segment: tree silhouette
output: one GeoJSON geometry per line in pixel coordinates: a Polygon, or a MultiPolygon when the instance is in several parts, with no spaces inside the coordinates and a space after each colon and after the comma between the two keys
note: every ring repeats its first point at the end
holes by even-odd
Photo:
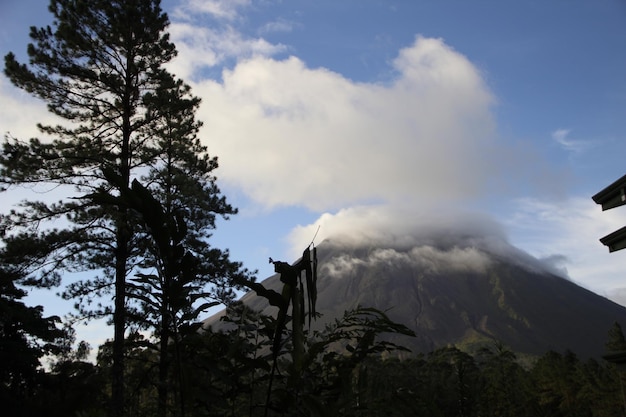
{"type": "Polygon", "coordinates": [[[618,322],[614,322],[611,328],[608,333],[608,338],[605,347],[608,352],[621,352],[626,351],[626,338],[625,338],[620,325],[618,322]]]}
{"type": "MultiPolygon", "coordinates": [[[[151,236],[137,211],[115,199],[91,198],[104,195],[118,197],[136,179],[141,178],[166,211],[181,218],[186,225],[185,247],[192,253],[202,254],[198,279],[225,284],[238,265],[228,261],[228,253],[211,248],[205,241],[214,225],[215,216],[227,216],[236,212],[220,195],[210,171],[217,167],[217,159],[209,157],[196,136],[200,124],[193,119],[199,100],[190,94],[189,87],[163,69],[177,53],[166,32],[168,19],[157,0],[51,0],[49,9],[55,18],[52,27],[30,29],[33,43],[28,46],[29,64],[21,64],[11,52],[5,58],[5,73],[15,85],[47,102],[50,111],[61,119],[58,125],[39,126],[42,133],[51,138],[34,138],[26,142],[7,136],[0,157],[0,182],[7,188],[28,184],[44,184],[68,196],[57,202],[25,201],[21,208],[1,217],[9,261],[24,268],[32,284],[52,286],[58,284],[64,271],[90,272],[89,277],[69,285],[65,296],[75,299],[82,315],[89,317],[113,316],[114,336],[112,351],[112,403],[114,416],[124,414],[124,338],[128,323],[138,317],[131,304],[141,296],[142,285],[129,286],[128,276],[156,269],[166,255],[150,249],[151,236]],[[113,306],[101,303],[101,296],[113,294],[113,306]]],[[[221,286],[219,297],[226,299],[232,294],[221,286]]]]}
{"type": "Polygon", "coordinates": [[[23,278],[19,271],[4,264],[0,264],[0,399],[7,415],[19,415],[21,410],[38,385],[40,360],[44,355],[61,353],[61,341],[64,336],[64,330],[58,327],[61,318],[55,316],[43,317],[43,306],[29,307],[22,300],[27,293],[23,290],[18,288],[15,283],[23,278]]]}

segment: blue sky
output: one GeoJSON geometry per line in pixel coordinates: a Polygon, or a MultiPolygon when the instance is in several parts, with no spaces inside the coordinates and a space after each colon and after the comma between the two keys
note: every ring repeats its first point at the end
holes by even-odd
{"type": "MultiPolygon", "coordinates": [[[[219,186],[241,213],[226,222],[220,222],[214,236],[214,245],[230,249],[232,256],[264,278],[272,273],[268,257],[292,262],[320,228],[315,242],[340,231],[354,234],[384,228],[395,233],[429,221],[434,214],[472,222],[478,212],[516,246],[563,269],[574,282],[626,305],[626,253],[609,254],[597,239],[626,224],[626,207],[602,213],[590,197],[625,173],[626,137],[626,2],[622,0],[474,1],[276,0],[166,0],[163,4],[171,19],[170,33],[180,53],[169,69],[187,81],[203,102],[197,117],[205,123],[201,135],[211,152],[220,158],[219,186]]],[[[0,54],[12,51],[23,57],[28,41],[28,26],[48,24],[47,0],[0,0],[0,54]]],[[[0,79],[0,130],[21,138],[35,135],[34,124],[47,118],[43,105],[14,89],[3,75],[0,79]]],[[[5,201],[18,201],[21,191],[14,191],[5,201]]],[[[48,300],[51,309],[63,308],[48,300]]]]}

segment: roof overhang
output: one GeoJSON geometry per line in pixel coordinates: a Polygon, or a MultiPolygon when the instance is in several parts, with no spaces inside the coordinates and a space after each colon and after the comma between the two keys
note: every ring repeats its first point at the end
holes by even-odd
{"type": "Polygon", "coordinates": [[[601,205],[603,211],[626,204],[626,175],[625,175],[596,194],[592,197],[593,201],[601,205]]]}
{"type": "Polygon", "coordinates": [[[626,248],[626,226],[600,239],[600,242],[609,248],[609,252],[614,252],[626,248]]]}

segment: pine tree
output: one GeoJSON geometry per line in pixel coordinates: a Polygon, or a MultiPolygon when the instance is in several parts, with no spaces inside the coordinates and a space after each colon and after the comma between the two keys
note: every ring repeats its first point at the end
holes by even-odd
{"type": "Polygon", "coordinates": [[[608,333],[608,339],[605,345],[607,352],[621,352],[626,351],[626,340],[623,333],[620,325],[618,322],[614,322],[611,328],[608,333]]]}
{"type": "MultiPolygon", "coordinates": [[[[127,284],[130,298],[140,301],[140,306],[135,315],[138,324],[154,328],[157,340],[155,344],[148,342],[141,343],[153,348],[158,352],[157,415],[166,416],[172,382],[170,373],[171,365],[175,362],[177,371],[178,399],[181,417],[186,414],[186,403],[184,395],[180,345],[183,337],[195,333],[202,323],[197,322],[199,314],[216,305],[229,302],[231,297],[224,297],[223,286],[216,285],[215,271],[220,271],[220,278],[225,279],[228,283],[248,278],[248,270],[242,270],[239,263],[229,261],[227,253],[209,247],[205,240],[198,240],[193,246],[188,242],[189,236],[199,233],[189,233],[185,210],[170,211],[154,197],[153,192],[134,180],[131,188],[123,189],[119,198],[119,205],[125,205],[136,212],[148,231],[146,262],[141,266],[153,268],[154,273],[140,273],[127,284]],[[205,286],[209,283],[214,285],[207,291],[205,286]],[[210,255],[220,253],[219,259],[210,255]]],[[[107,200],[115,198],[107,194],[101,194],[93,197],[107,200]]]]}
{"type": "MultiPolygon", "coordinates": [[[[150,250],[151,237],[138,211],[119,201],[122,191],[130,189],[133,178],[144,181],[170,217],[177,215],[186,226],[185,248],[201,260],[197,279],[204,283],[228,282],[229,275],[237,274],[240,265],[229,261],[227,252],[211,248],[206,242],[217,215],[225,217],[236,212],[220,194],[211,172],[217,165],[216,158],[209,158],[196,135],[200,124],[194,119],[199,100],[191,95],[188,87],[165,70],[163,66],[175,56],[175,49],[166,32],[168,21],[157,0],[51,0],[49,9],[55,17],[53,27],[31,28],[32,44],[28,46],[29,64],[20,64],[12,53],[5,56],[5,73],[14,84],[47,102],[49,110],[63,120],[59,125],[38,127],[52,140],[31,139],[28,143],[7,137],[0,156],[0,181],[8,188],[25,184],[44,184],[67,190],[69,197],[52,204],[39,201],[24,201],[22,208],[2,217],[1,227],[12,262],[21,264],[33,285],[58,285],[63,271],[94,271],[96,276],[72,284],[65,294],[75,300],[82,313],[93,317],[112,315],[114,328],[112,355],[112,402],[114,415],[122,416],[124,408],[124,337],[129,319],[129,292],[137,300],[142,287],[129,287],[128,277],[148,268],[155,268],[164,254],[150,250]],[[113,292],[114,305],[90,305],[97,297],[113,292]],[[63,219],[64,228],[52,228],[50,222],[63,219]]],[[[228,298],[230,290],[225,288],[215,295],[228,298]]]]}

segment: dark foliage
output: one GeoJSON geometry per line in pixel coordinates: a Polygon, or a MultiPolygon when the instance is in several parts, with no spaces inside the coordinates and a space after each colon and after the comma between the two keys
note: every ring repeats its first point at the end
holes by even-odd
{"type": "Polygon", "coordinates": [[[57,316],[43,317],[43,306],[29,307],[22,300],[26,293],[15,285],[22,278],[18,271],[0,264],[0,400],[9,415],[25,415],[24,407],[28,404],[28,399],[39,390],[39,384],[44,376],[40,368],[40,360],[44,355],[61,354],[63,349],[62,342],[65,335],[64,330],[59,327],[60,320],[57,316]]]}

